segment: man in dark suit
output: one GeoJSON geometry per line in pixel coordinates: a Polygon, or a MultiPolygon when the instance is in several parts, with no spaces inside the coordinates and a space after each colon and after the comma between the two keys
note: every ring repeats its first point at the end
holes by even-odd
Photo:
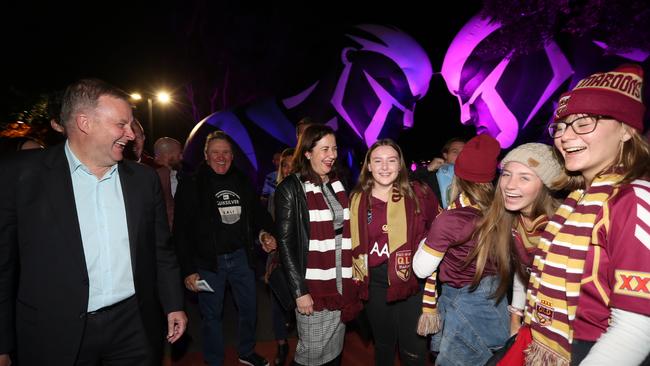
{"type": "Polygon", "coordinates": [[[154,170],[134,162],[122,161],[124,146],[134,138],[132,110],[125,93],[99,80],[85,79],[72,84],[65,92],[61,115],[68,139],[64,144],[46,150],[15,155],[0,161],[0,303],[0,366],[11,364],[8,354],[13,349],[21,366],[60,365],[160,365],[164,330],[163,313],[167,315],[167,340],[174,343],[185,331],[187,317],[182,310],[183,296],[177,261],[169,239],[169,232],[159,180],[154,170]]]}

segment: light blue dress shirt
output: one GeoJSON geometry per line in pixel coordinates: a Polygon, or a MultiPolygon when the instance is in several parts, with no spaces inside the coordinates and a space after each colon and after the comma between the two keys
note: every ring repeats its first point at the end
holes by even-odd
{"type": "Polygon", "coordinates": [[[450,204],[449,200],[451,185],[454,175],[454,164],[447,163],[441,166],[436,173],[436,175],[441,195],[442,201],[442,208],[447,209],[450,204]]]}
{"type": "Polygon", "coordinates": [[[66,141],[65,150],[70,170],[76,207],[89,281],[89,287],[88,312],[114,304],[135,294],[130,252],[126,214],[119,173],[116,164],[99,180],[90,171],[74,154],[66,141]]]}

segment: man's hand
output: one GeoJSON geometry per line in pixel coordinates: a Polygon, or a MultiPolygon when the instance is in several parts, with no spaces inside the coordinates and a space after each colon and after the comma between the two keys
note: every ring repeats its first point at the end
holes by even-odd
{"type": "Polygon", "coordinates": [[[298,312],[304,315],[309,315],[313,314],[313,300],[310,294],[307,294],[297,298],[296,301],[298,312]]]}
{"type": "Polygon", "coordinates": [[[189,290],[193,292],[198,292],[199,290],[196,283],[200,278],[199,274],[198,273],[194,273],[192,274],[187,276],[184,281],[185,287],[189,290]]]}
{"type": "Polygon", "coordinates": [[[272,251],[277,249],[277,244],[276,240],[273,235],[272,235],[267,232],[262,232],[260,236],[260,241],[262,245],[263,250],[268,253],[272,251]]]}
{"type": "Polygon", "coordinates": [[[186,329],[188,320],[186,315],[184,311],[177,311],[167,314],[168,326],[167,340],[169,343],[173,343],[176,341],[182,336],[186,329]]]}
{"type": "Polygon", "coordinates": [[[12,363],[10,358],[8,354],[0,354],[0,366],[10,366],[12,363]]]}
{"type": "Polygon", "coordinates": [[[431,172],[433,171],[437,171],[445,162],[442,158],[435,157],[437,158],[433,158],[429,164],[427,166],[427,170],[431,172]]]}

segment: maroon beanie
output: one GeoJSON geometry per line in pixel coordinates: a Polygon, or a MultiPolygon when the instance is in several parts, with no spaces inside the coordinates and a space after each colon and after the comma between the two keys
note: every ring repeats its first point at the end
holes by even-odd
{"type": "Polygon", "coordinates": [[[497,158],[500,152],[500,146],[498,141],[486,134],[482,134],[475,137],[468,141],[464,146],[455,163],[454,170],[455,175],[465,180],[476,183],[486,183],[490,182],[494,179],[498,162],[497,158]]]}
{"type": "Polygon", "coordinates": [[[641,132],[643,131],[643,117],[646,110],[642,100],[643,69],[637,64],[624,64],[612,71],[603,73],[596,73],[582,80],[570,91],[561,95],[554,117],[554,122],[573,114],[588,114],[609,116],[634,128],[641,132]]]}

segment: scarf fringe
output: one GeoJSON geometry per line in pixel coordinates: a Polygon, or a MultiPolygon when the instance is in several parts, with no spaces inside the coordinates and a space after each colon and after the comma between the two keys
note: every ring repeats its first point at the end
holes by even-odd
{"type": "Polygon", "coordinates": [[[421,336],[426,336],[432,334],[438,333],[441,329],[442,318],[438,312],[434,311],[435,312],[426,312],[421,314],[418,321],[417,330],[417,334],[421,336]]]}
{"type": "Polygon", "coordinates": [[[326,309],[329,310],[337,310],[342,308],[344,304],[343,297],[337,293],[331,294],[323,294],[319,296],[312,296],[314,303],[314,309],[318,311],[326,309]]]}
{"type": "Polygon", "coordinates": [[[367,301],[369,297],[369,295],[368,286],[363,283],[359,283],[358,287],[359,289],[359,298],[364,301],[367,301]]]}
{"type": "Polygon", "coordinates": [[[524,352],[526,355],[526,366],[569,366],[570,364],[569,360],[563,358],[555,352],[549,348],[540,343],[533,341],[530,345],[524,352]]]}

